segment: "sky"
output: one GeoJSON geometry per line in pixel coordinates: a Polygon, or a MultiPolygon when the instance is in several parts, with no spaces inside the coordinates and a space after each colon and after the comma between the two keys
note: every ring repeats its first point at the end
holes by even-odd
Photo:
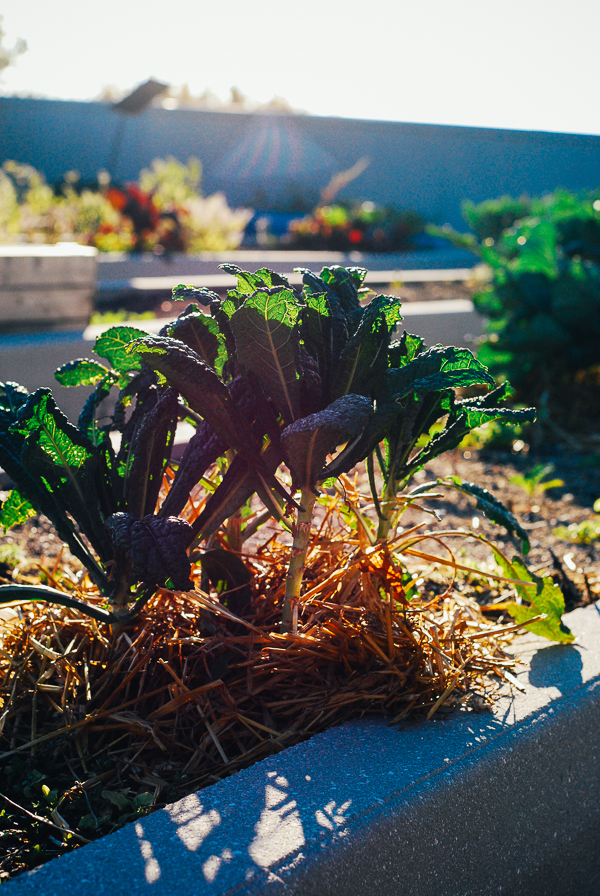
{"type": "Polygon", "coordinates": [[[234,84],[255,101],[267,102],[275,95],[283,97],[295,108],[318,115],[414,122],[600,134],[600,3],[596,0],[347,0],[181,0],[108,0],[95,3],[69,0],[1,0],[6,46],[25,38],[29,50],[1,75],[0,94],[87,100],[97,97],[104,86],[113,85],[126,92],[151,76],[175,86],[187,83],[195,95],[209,88],[225,100],[234,84]]]}

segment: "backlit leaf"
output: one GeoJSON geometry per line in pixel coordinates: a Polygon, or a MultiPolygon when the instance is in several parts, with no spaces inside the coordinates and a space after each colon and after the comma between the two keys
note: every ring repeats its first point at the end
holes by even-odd
{"type": "Polygon", "coordinates": [[[174,322],[169,331],[169,336],[183,342],[193,350],[221,376],[224,364],[228,358],[224,339],[220,331],[217,321],[213,318],[195,309],[184,314],[174,322]]]}
{"type": "Polygon", "coordinates": [[[514,533],[521,541],[523,552],[527,554],[530,548],[529,538],[526,532],[521,526],[516,518],[501,501],[486,489],[474,483],[466,481],[457,476],[451,476],[446,480],[439,480],[440,483],[449,485],[465,494],[475,497],[477,501],[477,506],[485,516],[493,522],[503,527],[510,533],[514,533]]]}
{"type": "Polygon", "coordinates": [[[256,290],[265,288],[269,289],[276,286],[283,286],[289,289],[289,283],[285,277],[273,271],[264,268],[260,269],[253,273],[241,270],[237,265],[229,263],[219,264],[219,268],[236,277],[238,282],[237,289],[231,290],[229,294],[236,293],[244,296],[253,294],[256,290]]]}
{"type": "Polygon", "coordinates": [[[49,389],[39,389],[31,394],[19,413],[17,421],[11,426],[11,432],[22,437],[21,461],[26,470],[41,481],[55,503],[59,504],[73,516],[100,556],[106,556],[109,548],[99,504],[100,493],[97,488],[100,465],[100,455],[87,437],[71,424],[57,406],[49,389]]]}
{"type": "Polygon", "coordinates": [[[435,346],[418,355],[411,361],[402,367],[388,370],[385,393],[396,400],[412,391],[436,391],[480,383],[496,385],[486,367],[473,356],[472,352],[464,348],[435,346]]]}
{"type": "Polygon", "coordinates": [[[336,295],[345,314],[350,315],[360,310],[360,297],[359,290],[362,286],[367,273],[364,268],[347,268],[336,265],[324,267],[321,272],[321,278],[336,295]]]}
{"type": "Polygon", "coordinates": [[[215,293],[203,287],[188,286],[184,284],[180,284],[172,289],[172,296],[173,300],[178,301],[192,300],[206,306],[211,304],[215,301],[219,301],[219,296],[215,293]]]}
{"type": "Polygon", "coordinates": [[[30,518],[36,515],[36,511],[30,502],[23,498],[17,490],[13,489],[1,506],[0,517],[0,525],[6,531],[15,525],[21,525],[30,518]]]}
{"type": "Polygon", "coordinates": [[[86,386],[95,385],[102,381],[110,372],[107,368],[98,362],[88,359],[81,358],[66,363],[57,369],[54,374],[55,378],[62,386],[69,387],[85,385],[86,386]]]}
{"type": "Polygon", "coordinates": [[[236,342],[237,359],[244,370],[253,374],[263,387],[265,393],[273,399],[278,410],[286,422],[292,422],[298,415],[299,372],[297,368],[298,320],[300,306],[292,291],[283,287],[278,287],[268,290],[264,289],[253,293],[233,315],[230,323],[236,342]]]}
{"type": "Polygon", "coordinates": [[[121,373],[140,369],[141,364],[140,359],[137,355],[126,351],[126,347],[134,340],[146,336],[145,332],[134,327],[116,326],[109,329],[97,337],[94,352],[109,361],[114,369],[121,373]]]}
{"type": "Polygon", "coordinates": [[[235,404],[227,387],[223,381],[209,365],[195,352],[179,341],[168,337],[148,337],[132,344],[128,350],[144,360],[149,366],[163,374],[171,386],[183,396],[191,408],[203,417],[211,427],[228,446],[237,446],[244,438],[248,438],[248,426],[244,427],[244,421],[236,411],[235,404]]]}
{"type": "Polygon", "coordinates": [[[80,413],[78,420],[78,428],[96,445],[103,441],[106,435],[98,425],[96,418],[96,411],[104,399],[108,397],[112,386],[116,384],[119,378],[117,372],[110,371],[107,376],[101,379],[88,397],[80,413]]]}
{"type": "Polygon", "coordinates": [[[107,585],[106,575],[87,546],[78,534],[66,510],[66,503],[62,500],[58,489],[50,484],[41,476],[35,463],[29,468],[27,454],[22,455],[26,448],[26,437],[17,430],[12,429],[12,424],[19,420],[15,410],[20,404],[19,413],[25,408],[30,400],[36,401],[36,393],[31,396],[22,388],[13,383],[6,383],[0,385],[0,464],[17,488],[20,496],[48,518],[54,526],[60,539],[68,544],[70,550],[88,569],[93,581],[102,589],[107,585]]]}
{"type": "Polygon", "coordinates": [[[423,349],[424,341],[421,337],[409,334],[405,331],[399,340],[391,343],[388,351],[390,367],[393,368],[404,366],[414,359],[423,349]]]}
{"type": "Polygon", "coordinates": [[[565,609],[563,593],[550,577],[539,577],[530,572],[519,557],[515,557],[509,562],[499,553],[495,551],[495,558],[507,577],[535,584],[535,588],[518,585],[514,586],[519,596],[523,600],[521,604],[513,603],[509,605],[508,610],[511,616],[519,623],[526,623],[528,619],[540,614],[545,614],[547,618],[525,626],[535,634],[562,643],[571,643],[575,637],[561,620],[565,609]]]}
{"type": "Polygon", "coordinates": [[[29,395],[28,389],[14,382],[9,381],[4,383],[0,383],[0,426],[4,427],[9,425],[16,420],[18,412],[25,403],[29,395]]]}
{"type": "Polygon", "coordinates": [[[352,392],[364,393],[376,378],[384,376],[388,365],[388,347],[392,331],[400,319],[400,304],[397,299],[386,296],[376,296],[365,309],[357,329],[346,345],[336,366],[334,381],[334,394],[343,395],[352,392]]]}

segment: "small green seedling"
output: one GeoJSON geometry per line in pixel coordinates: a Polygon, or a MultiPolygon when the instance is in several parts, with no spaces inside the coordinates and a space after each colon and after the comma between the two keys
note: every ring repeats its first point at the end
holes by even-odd
{"type": "Polygon", "coordinates": [[[595,519],[589,520],[585,520],[580,523],[570,525],[566,527],[558,527],[553,530],[555,535],[562,540],[580,544],[590,544],[596,541],[600,538],[600,516],[595,519]]]}
{"type": "Polygon", "coordinates": [[[537,464],[523,473],[517,473],[509,478],[509,482],[521,488],[530,497],[540,496],[550,489],[555,488],[562,487],[564,484],[563,480],[557,478],[544,481],[546,477],[550,475],[554,472],[555,468],[553,464],[545,464],[537,464]]]}

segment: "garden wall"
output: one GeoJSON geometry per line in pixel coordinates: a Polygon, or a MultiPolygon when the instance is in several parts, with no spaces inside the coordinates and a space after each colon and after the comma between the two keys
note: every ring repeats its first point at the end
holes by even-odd
{"type": "MultiPolygon", "coordinates": [[[[153,159],[171,154],[183,161],[194,155],[204,163],[204,192],[224,190],[231,205],[247,204],[265,210],[293,205],[299,198],[312,202],[333,173],[351,166],[361,157],[368,157],[372,164],[341,194],[348,197],[413,208],[434,222],[461,225],[460,202],[465,199],[479,201],[504,194],[539,194],[561,187],[576,190],[597,187],[600,182],[600,136],[592,136],[304,116],[258,115],[192,110],[151,108],[137,118],[128,119],[115,173],[118,180],[132,179],[153,159]]],[[[78,170],[84,180],[91,181],[106,165],[119,119],[108,104],[29,99],[0,97],[0,161],[9,158],[36,166],[53,182],[70,169],[78,170]]]]}

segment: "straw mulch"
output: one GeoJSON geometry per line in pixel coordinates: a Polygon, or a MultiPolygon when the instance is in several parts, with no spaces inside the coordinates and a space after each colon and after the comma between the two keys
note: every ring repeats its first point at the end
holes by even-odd
{"type": "MultiPolygon", "coordinates": [[[[0,856],[0,875],[7,876],[110,831],[135,817],[352,717],[377,714],[396,724],[416,713],[430,717],[462,702],[478,707],[488,700],[494,677],[508,677],[515,661],[503,651],[516,626],[501,626],[485,618],[477,601],[445,583],[420,584],[420,593],[405,601],[406,569],[387,548],[368,546],[334,514],[328,514],[312,542],[296,633],[278,632],[289,547],[275,537],[242,557],[254,573],[252,611],[243,621],[234,617],[213,593],[158,591],[135,623],[117,631],[65,609],[31,603],[15,609],[13,619],[0,623],[0,812],[0,825],[6,834],[0,856]]],[[[88,582],[75,586],[55,570],[54,580],[90,602],[102,602],[88,582]]]]}

